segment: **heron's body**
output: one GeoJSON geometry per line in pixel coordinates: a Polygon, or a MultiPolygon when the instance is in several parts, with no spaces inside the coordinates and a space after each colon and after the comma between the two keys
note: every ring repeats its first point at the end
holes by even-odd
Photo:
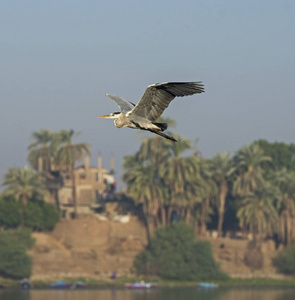
{"type": "Polygon", "coordinates": [[[98,117],[101,118],[108,118],[115,119],[114,122],[115,126],[119,128],[126,127],[150,131],[173,141],[177,141],[174,138],[163,133],[163,131],[167,129],[167,123],[157,123],[156,121],[174,98],[191,95],[204,92],[203,85],[199,82],[172,82],[168,83],[163,83],[150,85],[136,106],[130,102],[115,95],[106,94],[107,96],[114,100],[120,108],[122,112],[113,113],[109,115],[98,117]]]}

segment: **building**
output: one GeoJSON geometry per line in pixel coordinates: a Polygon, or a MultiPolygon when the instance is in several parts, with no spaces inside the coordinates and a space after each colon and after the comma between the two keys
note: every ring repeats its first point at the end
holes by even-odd
{"type": "MultiPolygon", "coordinates": [[[[116,182],[114,176],[114,159],[112,156],[110,163],[110,171],[108,171],[102,167],[102,163],[101,156],[98,156],[97,161],[97,166],[90,166],[90,157],[85,157],[84,164],[74,169],[76,191],[77,213],[92,213],[107,199],[112,198],[116,188],[116,182]]],[[[50,192],[49,202],[54,203],[60,211],[62,216],[66,218],[70,217],[74,212],[74,208],[72,196],[72,189],[73,181],[70,173],[65,170],[60,170],[53,168],[46,177],[46,183],[47,187],[50,192]]]]}

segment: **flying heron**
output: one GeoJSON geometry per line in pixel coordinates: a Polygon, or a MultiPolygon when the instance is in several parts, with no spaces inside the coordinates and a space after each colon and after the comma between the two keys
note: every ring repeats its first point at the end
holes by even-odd
{"type": "Polygon", "coordinates": [[[99,118],[104,118],[115,119],[114,122],[115,126],[119,128],[123,127],[127,127],[135,129],[147,130],[161,136],[176,143],[176,139],[163,133],[168,127],[167,123],[160,123],[156,121],[174,98],[177,97],[187,96],[204,92],[203,84],[200,82],[170,82],[153,84],[148,86],[139,102],[135,105],[132,103],[115,95],[107,94],[106,95],[116,102],[121,111],[98,117],[99,118]]]}

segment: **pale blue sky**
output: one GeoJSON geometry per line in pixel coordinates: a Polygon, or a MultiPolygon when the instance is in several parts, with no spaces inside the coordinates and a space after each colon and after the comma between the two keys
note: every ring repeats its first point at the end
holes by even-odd
{"type": "Polygon", "coordinates": [[[45,127],[55,131],[62,129],[72,129],[82,132],[78,141],[89,142],[93,148],[92,164],[96,164],[97,153],[102,152],[104,167],[108,168],[111,152],[115,156],[119,179],[123,156],[135,152],[138,147],[138,140],[133,129],[116,129],[111,120],[98,120],[97,116],[119,110],[116,104],[105,96],[106,92],[116,94],[135,103],[139,100],[146,87],[153,83],[169,81],[194,81],[202,80],[205,86],[205,94],[175,99],[164,113],[178,123],[175,132],[192,140],[199,139],[198,146],[203,155],[210,157],[217,152],[226,151],[233,152],[259,138],[271,141],[295,142],[294,122],[295,104],[294,82],[295,78],[295,1],[256,0],[240,1],[233,0],[191,1],[106,1],[74,0],[46,1],[33,0],[19,1],[0,1],[0,142],[0,180],[9,167],[21,167],[26,164],[27,150],[31,133],[45,127]]]}

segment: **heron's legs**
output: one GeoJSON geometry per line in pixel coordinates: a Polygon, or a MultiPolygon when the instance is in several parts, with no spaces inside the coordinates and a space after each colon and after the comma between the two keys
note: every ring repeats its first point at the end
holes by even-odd
{"type": "Polygon", "coordinates": [[[160,131],[155,130],[151,129],[149,129],[149,131],[159,135],[174,142],[178,142],[177,141],[174,137],[170,136],[169,136],[165,134],[160,131]]]}

